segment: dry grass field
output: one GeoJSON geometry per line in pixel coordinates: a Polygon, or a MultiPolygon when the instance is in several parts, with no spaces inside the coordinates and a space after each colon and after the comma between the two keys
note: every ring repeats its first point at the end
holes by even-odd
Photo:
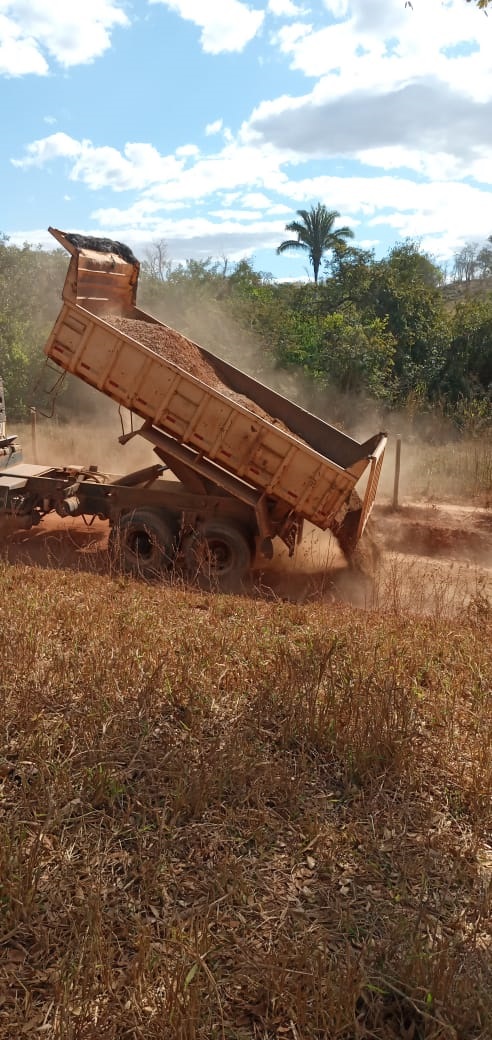
{"type": "Polygon", "coordinates": [[[132,580],[107,567],[105,525],[56,521],[15,537],[0,548],[1,654],[0,789],[0,1040],[37,1037],[61,1040],[484,1040],[492,1038],[492,579],[490,447],[478,443],[466,450],[422,450],[416,462],[405,458],[402,510],[392,514],[383,504],[376,514],[386,550],[372,585],[349,576],[329,541],[308,545],[295,566],[280,559],[242,596],[206,595],[173,579],[154,585],[132,580]],[[427,500],[459,487],[463,490],[459,507],[427,500]]]}
{"type": "Polygon", "coordinates": [[[237,597],[208,595],[175,585],[150,586],[113,574],[5,562],[0,566],[2,711],[0,761],[0,1038],[47,1037],[57,1040],[210,1040],[370,1040],[486,1040],[492,1036],[492,639],[492,611],[479,585],[458,616],[412,616],[397,605],[398,571],[390,578],[396,595],[370,610],[337,603],[289,603],[253,594],[237,597]]]}

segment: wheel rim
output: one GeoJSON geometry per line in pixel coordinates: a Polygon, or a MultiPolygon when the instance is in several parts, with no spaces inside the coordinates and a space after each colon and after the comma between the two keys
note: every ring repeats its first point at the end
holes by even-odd
{"type": "Polygon", "coordinates": [[[233,554],[231,548],[225,540],[215,537],[206,542],[206,558],[209,566],[212,571],[221,575],[229,571],[233,562],[233,554]]]}
{"type": "Polygon", "coordinates": [[[147,562],[153,558],[154,552],[154,544],[151,535],[144,528],[128,531],[126,538],[126,545],[131,554],[137,559],[147,562]]]}

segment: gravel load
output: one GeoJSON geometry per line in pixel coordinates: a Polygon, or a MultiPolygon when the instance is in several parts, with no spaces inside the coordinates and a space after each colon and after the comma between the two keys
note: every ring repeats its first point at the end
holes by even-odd
{"type": "Polygon", "coordinates": [[[65,232],[64,237],[76,248],[80,250],[87,250],[104,253],[112,253],[118,256],[126,262],[130,264],[138,264],[138,261],[129,247],[119,241],[65,232]]]}
{"type": "Polygon", "coordinates": [[[255,415],[271,423],[300,440],[285,424],[270,415],[247,397],[234,391],[222,381],[211,362],[203,356],[199,346],[175,330],[168,327],[141,320],[128,318],[110,314],[101,317],[125,335],[148,347],[161,357],[178,366],[213,389],[223,394],[236,403],[246,408],[255,415]]]}

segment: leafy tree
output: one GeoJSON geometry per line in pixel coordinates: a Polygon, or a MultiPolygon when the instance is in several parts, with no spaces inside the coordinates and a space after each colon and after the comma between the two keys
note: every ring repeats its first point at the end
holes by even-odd
{"type": "Polygon", "coordinates": [[[313,268],[314,282],[318,284],[318,276],[321,263],[324,254],[329,251],[343,252],[346,247],[347,239],[353,238],[353,231],[348,227],[334,228],[335,220],[341,215],[336,211],[329,211],[324,204],[318,203],[309,210],[298,210],[297,214],[302,219],[293,221],[285,226],[285,230],[298,236],[297,238],[284,240],[277,249],[277,255],[289,250],[302,250],[308,253],[309,260],[313,268]]]}
{"type": "Polygon", "coordinates": [[[487,398],[492,412],[492,296],[474,297],[458,304],[452,320],[452,338],[447,361],[443,375],[443,389],[452,402],[462,397],[469,399],[474,396],[487,398]]]}
{"type": "Polygon", "coordinates": [[[492,236],[489,236],[487,243],[489,244],[484,245],[480,250],[477,257],[477,264],[479,272],[479,276],[483,278],[488,277],[492,274],[492,236]]]}
{"type": "Polygon", "coordinates": [[[377,318],[366,320],[354,311],[350,314],[337,312],[320,317],[304,318],[298,314],[291,316],[291,321],[297,328],[297,337],[292,336],[289,345],[285,344],[280,355],[284,364],[299,365],[320,384],[333,387],[344,393],[357,394],[365,393],[380,399],[391,398],[394,349],[394,338],[387,328],[385,321],[377,318]]]}
{"type": "Polygon", "coordinates": [[[7,237],[0,235],[0,373],[4,381],[8,413],[12,420],[23,418],[30,403],[38,403],[36,385],[45,361],[42,349],[59,309],[61,288],[66,270],[66,255],[64,251],[43,252],[26,245],[20,248],[10,245],[7,237]]]}
{"type": "Polygon", "coordinates": [[[244,295],[253,289],[265,284],[269,284],[272,280],[272,276],[269,273],[256,271],[249,259],[245,258],[235,263],[227,280],[228,288],[230,292],[244,295]]]}
{"type": "Polygon", "coordinates": [[[325,263],[325,270],[330,276],[323,284],[320,291],[320,305],[330,311],[342,308],[349,304],[361,311],[372,307],[374,303],[374,273],[376,261],[374,251],[362,249],[349,245],[343,253],[337,252],[325,263]]]}
{"type": "Polygon", "coordinates": [[[425,386],[430,397],[437,392],[441,372],[448,352],[450,335],[449,322],[439,288],[441,272],[426,255],[421,253],[416,243],[409,240],[394,246],[385,259],[374,264],[371,292],[373,297],[372,309],[375,316],[385,319],[396,343],[394,365],[394,374],[398,381],[398,393],[402,399],[417,386],[425,386]]]}

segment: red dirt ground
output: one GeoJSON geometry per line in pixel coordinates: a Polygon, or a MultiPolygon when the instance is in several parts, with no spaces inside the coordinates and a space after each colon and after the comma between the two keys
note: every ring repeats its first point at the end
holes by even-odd
{"type": "MultiPolygon", "coordinates": [[[[306,536],[294,559],[289,559],[286,550],[278,549],[273,560],[254,570],[253,583],[256,594],[299,602],[320,600],[343,601],[379,609],[397,609],[417,613],[432,613],[438,608],[446,613],[459,611],[477,595],[477,590],[492,601],[492,511],[457,505],[435,505],[412,503],[395,512],[379,505],[374,512],[374,521],[383,553],[382,562],[373,584],[369,585],[350,573],[334,537],[307,526],[306,536]]],[[[108,572],[107,547],[108,523],[97,520],[87,527],[82,518],[64,520],[53,514],[31,531],[20,531],[4,541],[0,551],[7,562],[44,568],[56,567],[78,571],[108,572]]]]}

